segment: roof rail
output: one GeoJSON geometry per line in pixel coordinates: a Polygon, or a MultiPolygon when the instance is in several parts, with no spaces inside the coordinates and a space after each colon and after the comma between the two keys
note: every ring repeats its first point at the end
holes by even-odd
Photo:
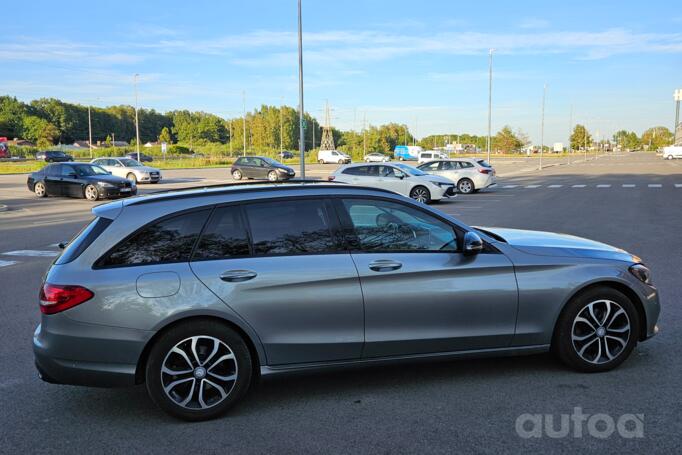
{"type": "Polygon", "coordinates": [[[341,184],[341,182],[336,182],[319,179],[313,179],[307,178],[305,179],[291,179],[283,181],[274,182],[258,181],[252,182],[248,181],[236,183],[225,183],[187,187],[154,191],[149,193],[151,195],[161,194],[173,192],[178,192],[195,190],[219,188],[232,188],[241,186],[268,185],[284,185],[289,184],[312,183],[318,184],[323,183],[325,184],[330,183],[341,184]]]}

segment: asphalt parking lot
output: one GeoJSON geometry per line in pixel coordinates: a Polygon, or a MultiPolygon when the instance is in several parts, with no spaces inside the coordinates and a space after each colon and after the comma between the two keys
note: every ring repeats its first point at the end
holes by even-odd
{"type": "MultiPolygon", "coordinates": [[[[0,176],[0,202],[10,209],[0,213],[0,363],[0,453],[61,451],[255,453],[349,453],[549,452],[590,451],[615,454],[623,451],[678,452],[682,423],[678,415],[682,405],[682,359],[682,337],[677,336],[682,324],[682,160],[665,161],[650,154],[627,154],[571,163],[547,161],[553,166],[534,172],[536,159],[496,163],[500,182],[492,189],[439,203],[437,207],[472,225],[497,226],[556,231],[582,236],[618,246],[642,257],[651,270],[662,299],[661,333],[637,347],[630,359],[613,372],[589,375],[569,371],[548,355],[414,364],[272,379],[263,383],[225,417],[214,421],[188,424],[173,420],[154,407],[142,386],[129,389],[100,389],[50,385],[39,380],[32,363],[31,336],[39,318],[37,295],[43,273],[58,251],[55,243],[71,238],[90,217],[91,203],[81,199],[35,198],[25,187],[26,176],[0,176]],[[551,414],[557,422],[561,414],[571,414],[578,407],[586,414],[604,413],[616,419],[624,414],[642,414],[644,438],[581,436],[521,438],[514,424],[521,414],[551,414]]],[[[142,186],[141,192],[226,182],[226,169],[164,171],[164,183],[142,186]]],[[[334,166],[310,166],[310,175],[323,178],[334,166]]]]}

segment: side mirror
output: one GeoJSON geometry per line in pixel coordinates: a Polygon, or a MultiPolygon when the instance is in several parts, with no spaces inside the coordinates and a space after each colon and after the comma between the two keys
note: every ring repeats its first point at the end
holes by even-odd
{"type": "Polygon", "coordinates": [[[483,242],[479,235],[472,231],[470,231],[465,234],[463,241],[463,254],[466,256],[473,255],[477,254],[483,250],[483,242]]]}

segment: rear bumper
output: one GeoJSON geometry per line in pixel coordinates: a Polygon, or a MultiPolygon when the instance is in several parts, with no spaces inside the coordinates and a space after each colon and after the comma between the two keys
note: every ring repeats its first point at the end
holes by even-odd
{"type": "Polygon", "coordinates": [[[151,332],[75,322],[62,314],[43,316],[42,323],[36,328],[33,338],[33,348],[36,367],[40,376],[44,381],[52,383],[104,387],[128,386],[136,384],[136,371],[141,354],[147,342],[152,336],[151,332]]]}

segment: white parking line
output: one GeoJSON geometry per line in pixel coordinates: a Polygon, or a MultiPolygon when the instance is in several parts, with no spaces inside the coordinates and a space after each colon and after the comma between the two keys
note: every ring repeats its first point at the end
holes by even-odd
{"type": "Polygon", "coordinates": [[[543,185],[527,185],[526,188],[528,188],[532,189],[541,187],[543,185]]]}
{"type": "Polygon", "coordinates": [[[519,185],[506,185],[502,188],[515,188],[519,185]]]}
{"type": "Polygon", "coordinates": [[[637,186],[634,184],[623,184],[622,187],[625,188],[633,188],[637,186]]]}
{"type": "Polygon", "coordinates": [[[564,185],[557,184],[553,184],[555,185],[549,185],[548,188],[560,188],[564,185]]]}
{"type": "Polygon", "coordinates": [[[11,265],[16,264],[16,261],[8,261],[0,260],[0,267],[10,266],[11,265]]]}
{"type": "Polygon", "coordinates": [[[587,186],[583,184],[575,184],[577,185],[572,185],[572,188],[584,188],[587,186]]]}
{"type": "Polygon", "coordinates": [[[648,187],[651,188],[661,188],[662,186],[662,184],[648,184],[648,187]]]}
{"type": "Polygon", "coordinates": [[[59,255],[60,253],[56,251],[27,250],[15,250],[17,251],[12,251],[1,253],[2,255],[15,256],[40,257],[54,257],[59,255]]]}
{"type": "Polygon", "coordinates": [[[677,188],[682,188],[682,184],[675,184],[674,186],[677,188]]]}
{"type": "Polygon", "coordinates": [[[600,188],[609,188],[612,186],[609,184],[599,184],[595,187],[600,188]]]}

